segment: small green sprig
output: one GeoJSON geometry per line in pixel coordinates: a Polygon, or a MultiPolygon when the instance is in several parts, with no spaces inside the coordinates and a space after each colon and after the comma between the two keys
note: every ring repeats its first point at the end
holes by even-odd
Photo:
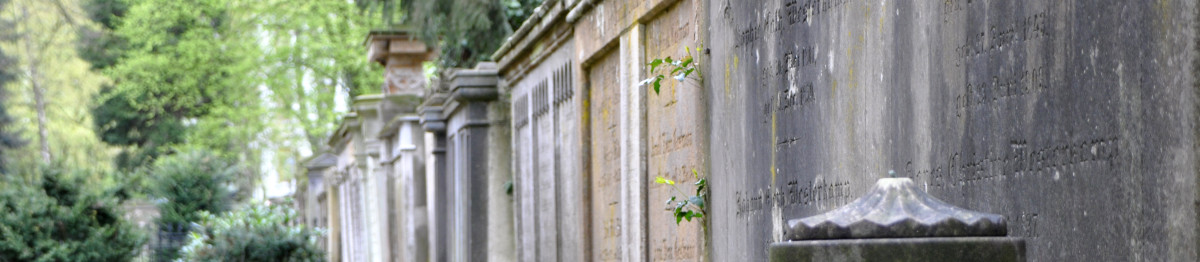
{"type": "Polygon", "coordinates": [[[681,82],[693,73],[700,75],[699,67],[699,63],[695,62],[689,48],[685,47],[687,54],[684,58],[674,59],[670,56],[653,60],[646,65],[650,67],[649,72],[655,75],[640,82],[638,86],[650,85],[657,95],[660,92],[661,82],[666,76],[658,71],[661,65],[664,69],[670,68],[669,75],[672,75],[676,80],[681,82]]]}
{"type": "MultiPolygon", "coordinates": [[[[673,212],[677,224],[686,219],[689,222],[694,218],[698,219],[706,217],[707,189],[707,180],[704,178],[700,178],[697,171],[694,169],[692,170],[694,177],[698,180],[693,184],[696,185],[695,195],[689,196],[685,199],[677,200],[677,196],[671,196],[666,202],[669,211],[673,212]]],[[[669,185],[681,196],[687,196],[676,185],[675,181],[659,176],[656,178],[655,183],[669,185]]]]}

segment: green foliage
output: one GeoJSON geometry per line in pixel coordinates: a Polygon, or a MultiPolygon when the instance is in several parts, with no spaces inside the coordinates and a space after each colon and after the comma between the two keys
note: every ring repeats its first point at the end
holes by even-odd
{"type": "Polygon", "coordinates": [[[700,178],[697,171],[693,169],[693,174],[697,180],[694,184],[696,188],[694,195],[689,195],[682,192],[676,185],[675,181],[658,176],[655,183],[668,185],[674,189],[679,195],[679,196],[672,196],[666,201],[666,205],[673,208],[669,209],[674,215],[677,224],[685,219],[690,222],[693,218],[700,219],[704,218],[707,213],[707,208],[706,204],[708,199],[707,182],[706,178],[700,178]],[[685,197],[685,199],[677,200],[680,195],[685,197]]]}
{"type": "Polygon", "coordinates": [[[415,28],[422,39],[432,45],[437,46],[442,50],[437,62],[440,68],[465,67],[473,67],[477,62],[491,60],[490,56],[506,39],[511,33],[530,17],[543,0],[413,0],[409,1],[397,0],[353,0],[359,9],[373,19],[372,24],[379,28],[391,29],[405,27],[415,28]]]}
{"type": "Polygon", "coordinates": [[[502,0],[502,2],[505,6],[509,26],[515,30],[521,26],[523,22],[533,15],[535,9],[542,4],[543,0],[502,0]]]}
{"type": "MultiPolygon", "coordinates": [[[[7,107],[5,103],[8,96],[6,89],[4,87],[15,79],[14,68],[16,65],[12,62],[12,58],[8,56],[0,49],[0,174],[6,173],[6,154],[13,149],[24,145],[26,141],[20,138],[13,126],[14,119],[8,114],[7,107]]],[[[0,6],[6,5],[7,0],[0,0],[0,6]]],[[[6,22],[0,21],[0,27],[6,22]]]]}
{"type": "Polygon", "coordinates": [[[441,52],[438,63],[440,68],[472,67],[478,62],[493,59],[489,56],[500,46],[513,31],[511,23],[516,22],[507,17],[513,8],[520,10],[520,14],[531,14],[534,8],[533,1],[517,1],[520,3],[513,6],[512,0],[414,0],[412,1],[402,1],[402,10],[406,10],[404,23],[418,30],[421,39],[434,46],[438,46],[441,52]]]}
{"type": "Polygon", "coordinates": [[[190,243],[181,250],[185,261],[324,261],[324,254],[318,244],[321,232],[301,226],[289,226],[296,218],[296,212],[284,205],[266,206],[255,204],[244,209],[217,216],[204,212],[200,224],[202,228],[192,233],[190,243]]]}
{"type": "Polygon", "coordinates": [[[93,119],[96,132],[102,141],[114,145],[149,147],[172,144],[182,141],[184,128],[179,118],[164,115],[151,115],[143,114],[134,105],[136,100],[146,99],[145,95],[134,97],[127,91],[123,92],[115,91],[111,88],[106,88],[98,95],[102,98],[101,104],[92,110],[93,119]]]}
{"type": "Polygon", "coordinates": [[[152,192],[154,196],[162,198],[166,201],[159,205],[160,215],[158,222],[159,226],[186,224],[201,221],[201,211],[219,213],[228,209],[234,192],[230,188],[236,169],[226,161],[209,152],[200,150],[189,150],[158,159],[154,164],[151,174],[155,179],[152,192]]]}
{"type": "Polygon", "coordinates": [[[265,33],[265,61],[258,68],[266,78],[265,84],[270,90],[270,100],[277,105],[275,112],[298,124],[302,130],[310,148],[319,148],[328,134],[335,128],[337,119],[340,114],[334,111],[337,100],[337,91],[341,90],[352,97],[360,95],[380,92],[382,68],[364,58],[363,38],[369,33],[367,17],[358,15],[354,5],[343,0],[315,0],[298,2],[285,0],[259,0],[255,15],[265,33]]]}
{"type": "Polygon", "coordinates": [[[27,181],[17,176],[6,176],[0,179],[0,261],[127,261],[133,258],[144,240],[131,224],[123,220],[122,211],[116,198],[107,190],[84,191],[89,187],[81,178],[81,174],[64,172],[48,168],[41,179],[33,178],[27,181]]]}
{"type": "MultiPolygon", "coordinates": [[[[651,85],[653,91],[658,94],[660,90],[661,82],[665,77],[663,72],[659,71],[661,65],[663,70],[667,70],[672,77],[677,81],[682,82],[694,73],[700,77],[699,63],[693,59],[690,48],[684,48],[687,53],[685,57],[678,59],[673,59],[669,56],[659,59],[655,59],[648,63],[650,73],[652,77],[645,79],[639,83],[639,86],[651,85]]],[[[701,48],[697,48],[698,53],[701,48]]]]}
{"type": "Polygon", "coordinates": [[[113,33],[119,24],[121,19],[129,11],[129,4],[124,0],[85,0],[82,7],[90,19],[100,24],[100,28],[84,27],[77,27],[78,33],[80,37],[76,44],[80,57],[91,63],[93,69],[106,69],[117,63],[120,57],[128,46],[128,39],[113,33]]]}
{"type": "MultiPolygon", "coordinates": [[[[129,146],[117,160],[123,170],[129,172],[143,168],[161,154],[185,145],[205,148],[222,157],[232,158],[239,157],[250,166],[257,166],[255,141],[268,123],[259,90],[263,80],[256,70],[261,54],[257,40],[257,21],[247,13],[258,2],[229,0],[150,0],[125,2],[118,0],[93,0],[93,18],[106,25],[114,25],[112,35],[127,42],[107,49],[121,49],[117,60],[104,71],[115,82],[97,98],[98,104],[93,111],[96,132],[106,143],[129,146]]],[[[250,178],[240,175],[241,181],[254,182],[250,178]]]]}

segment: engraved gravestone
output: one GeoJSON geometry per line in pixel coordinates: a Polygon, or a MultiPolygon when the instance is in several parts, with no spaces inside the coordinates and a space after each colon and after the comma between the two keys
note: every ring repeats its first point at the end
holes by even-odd
{"type": "Polygon", "coordinates": [[[805,217],[834,209],[870,188],[876,174],[893,169],[951,205],[987,211],[1007,216],[1010,235],[1025,238],[1030,261],[1197,261],[1196,88],[1197,2],[1186,0],[1148,1],[1010,1],[956,0],[940,1],[806,0],[757,1],[709,0],[707,11],[709,60],[704,89],[710,98],[712,198],[713,261],[766,260],[768,244],[784,240],[783,218],[805,217]]]}
{"type": "MultiPolygon", "coordinates": [[[[680,81],[672,79],[662,81],[659,93],[646,96],[648,168],[646,181],[653,181],[659,176],[679,182],[674,186],[683,192],[695,192],[696,175],[692,172],[707,174],[704,163],[705,156],[703,120],[705,116],[703,93],[697,76],[680,81]]],[[[673,206],[662,202],[673,196],[687,198],[670,185],[652,183],[647,185],[648,209],[647,214],[649,261],[701,261],[705,251],[699,221],[677,223],[671,211],[673,206]]],[[[696,24],[700,19],[699,1],[680,1],[646,24],[645,52],[647,59],[671,57],[681,59],[690,53],[686,49],[697,46],[698,35],[696,24]]],[[[666,68],[658,72],[644,72],[643,78],[649,78],[660,73],[666,74],[666,68]]]]}

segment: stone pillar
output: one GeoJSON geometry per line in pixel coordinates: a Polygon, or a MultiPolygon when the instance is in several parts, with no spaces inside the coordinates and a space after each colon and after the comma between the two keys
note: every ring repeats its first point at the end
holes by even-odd
{"type": "Polygon", "coordinates": [[[426,83],[422,64],[433,57],[436,52],[407,31],[372,31],[367,35],[368,59],[384,66],[383,102],[376,107],[378,125],[388,125],[380,130],[373,130],[365,135],[383,141],[393,141],[379,143],[379,152],[384,154],[373,159],[372,163],[381,163],[371,167],[380,172],[374,176],[380,180],[377,185],[376,206],[381,213],[375,214],[376,226],[372,228],[377,232],[371,261],[382,261],[389,260],[400,253],[412,254],[391,249],[401,249],[416,246],[417,236],[412,233],[415,228],[407,228],[400,224],[408,224],[416,206],[407,195],[414,190],[419,189],[423,192],[423,186],[413,187],[413,176],[422,162],[419,154],[411,153],[404,158],[396,150],[406,150],[416,152],[423,136],[418,135],[413,140],[414,129],[419,118],[416,114],[416,106],[424,96],[426,83]],[[395,242],[402,236],[407,236],[413,241],[395,242]],[[401,132],[400,128],[408,128],[409,133],[401,132]],[[394,162],[397,158],[401,161],[398,167],[394,162]],[[385,169],[383,165],[384,161],[390,164],[385,169]],[[392,182],[391,178],[396,178],[401,180],[392,182]],[[395,189],[401,192],[394,192],[388,189],[395,189]]]}
{"type": "Polygon", "coordinates": [[[448,166],[449,173],[453,180],[454,204],[453,216],[454,230],[451,246],[453,261],[511,261],[515,259],[511,199],[504,191],[503,185],[511,179],[509,153],[508,104],[497,100],[499,93],[497,89],[498,78],[494,63],[482,63],[474,69],[456,71],[450,79],[450,95],[443,110],[447,120],[448,166]]]}
{"type": "Polygon", "coordinates": [[[449,210],[451,203],[447,200],[452,194],[449,179],[446,175],[446,129],[445,120],[442,115],[443,109],[443,104],[446,99],[446,94],[440,93],[435,93],[426,99],[420,108],[421,118],[420,123],[425,131],[426,150],[426,182],[429,226],[428,251],[429,261],[439,262],[444,261],[450,261],[448,254],[450,224],[449,210]]]}
{"type": "Polygon", "coordinates": [[[386,186],[389,182],[386,172],[382,172],[380,165],[380,154],[384,146],[378,135],[384,124],[381,120],[384,114],[380,111],[383,100],[383,95],[364,95],[355,98],[351,108],[357,116],[358,128],[351,134],[357,150],[353,151],[354,167],[357,172],[356,189],[359,200],[359,209],[356,215],[360,217],[360,231],[362,242],[355,243],[362,246],[364,261],[382,262],[390,245],[386,236],[389,231],[387,220],[388,208],[386,186]]]}
{"type": "Polygon", "coordinates": [[[325,258],[329,261],[340,261],[342,250],[342,237],[343,233],[341,205],[340,187],[342,182],[342,177],[334,170],[329,170],[328,183],[326,185],[326,202],[328,205],[326,208],[328,220],[327,224],[326,249],[327,253],[325,258]]]}
{"type": "MultiPolygon", "coordinates": [[[[327,153],[319,153],[309,159],[305,163],[308,179],[305,210],[303,210],[305,223],[314,228],[327,227],[324,223],[329,217],[326,210],[328,209],[324,200],[328,200],[326,193],[328,192],[326,179],[332,175],[326,176],[326,173],[331,173],[331,169],[336,163],[336,157],[327,153]]],[[[323,249],[328,253],[332,253],[330,246],[327,242],[321,244],[323,249]]],[[[327,239],[332,238],[333,234],[333,228],[328,228],[327,239]]]]}

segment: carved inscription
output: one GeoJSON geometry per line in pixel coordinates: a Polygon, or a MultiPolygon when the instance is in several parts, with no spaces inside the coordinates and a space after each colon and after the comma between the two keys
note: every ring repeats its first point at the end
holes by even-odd
{"type": "MultiPolygon", "coordinates": [[[[740,48],[761,40],[767,33],[776,34],[790,27],[802,25],[809,26],[812,21],[836,10],[855,0],[788,0],[783,2],[783,7],[778,9],[770,8],[763,10],[762,18],[747,26],[735,30],[736,37],[735,48],[740,48]]],[[[724,18],[734,24],[740,24],[733,21],[734,17],[729,11],[730,5],[727,1],[724,18]]]]}
{"type": "Polygon", "coordinates": [[[653,250],[651,258],[652,261],[666,261],[689,260],[694,260],[698,258],[698,251],[695,245],[688,243],[671,242],[671,240],[667,238],[661,238],[656,241],[657,246],[653,250]]]}
{"type": "Polygon", "coordinates": [[[684,131],[682,132],[678,130],[674,130],[671,132],[661,132],[656,138],[652,138],[651,156],[658,156],[669,153],[692,147],[693,145],[692,133],[684,131]]]}
{"type": "Polygon", "coordinates": [[[735,192],[735,199],[737,207],[736,217],[746,219],[763,216],[762,211],[775,205],[782,207],[788,207],[818,205],[828,205],[839,206],[847,203],[855,197],[850,195],[848,181],[818,181],[800,182],[796,180],[791,180],[782,185],[767,189],[761,188],[747,192],[739,191],[735,192]]]}
{"type": "Polygon", "coordinates": [[[964,43],[955,49],[958,60],[956,66],[960,66],[965,60],[990,55],[1011,46],[1023,43],[1028,41],[1041,39],[1049,36],[1047,30],[1048,26],[1047,11],[1041,11],[1007,23],[995,24],[989,24],[986,28],[967,35],[964,43]]]}
{"type": "Polygon", "coordinates": [[[956,115],[961,118],[968,110],[982,108],[993,103],[1006,101],[1010,99],[1041,93],[1052,87],[1061,85],[1061,80],[1051,75],[1048,66],[1044,64],[1031,69],[1014,68],[1002,71],[988,78],[975,81],[968,80],[963,94],[955,98],[956,115]]]}
{"type": "Polygon", "coordinates": [[[1073,142],[1038,146],[1032,146],[1023,140],[1010,140],[1010,149],[1003,152],[990,152],[966,155],[956,152],[949,155],[946,161],[928,169],[913,170],[911,160],[906,169],[907,174],[915,179],[924,177],[928,178],[930,188],[954,188],[1007,177],[1017,177],[1047,175],[1052,179],[1057,180],[1061,178],[1061,172],[1081,165],[1094,163],[1108,165],[1116,164],[1120,153],[1118,136],[1087,139],[1073,142]]]}

